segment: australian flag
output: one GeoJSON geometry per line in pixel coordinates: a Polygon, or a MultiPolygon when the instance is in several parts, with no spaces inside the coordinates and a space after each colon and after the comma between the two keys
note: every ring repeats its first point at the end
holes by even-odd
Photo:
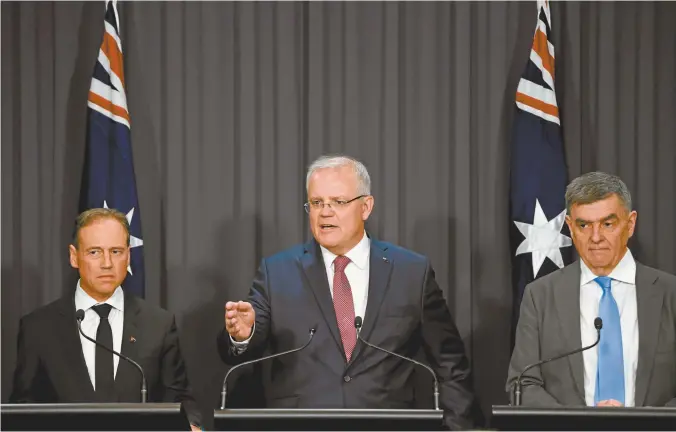
{"type": "Polygon", "coordinates": [[[88,134],[80,199],[80,210],[103,207],[116,209],[125,214],[131,229],[130,247],[131,261],[123,287],[127,291],[143,297],[145,292],[144,277],[143,243],[141,232],[141,217],[138,201],[133,164],[131,144],[130,121],[126,96],[123,60],[116,1],[108,0],[106,4],[103,38],[94,69],[88,97],[88,134]]]}
{"type": "Polygon", "coordinates": [[[515,327],[524,290],[528,283],[571,262],[571,241],[565,221],[565,189],[568,182],[562,140],[561,126],[554,85],[555,69],[554,46],[551,41],[551,14],[548,2],[539,0],[537,22],[529,59],[520,80],[516,94],[516,112],[514,120],[511,153],[510,194],[510,212],[512,231],[510,236],[513,261],[514,317],[513,323],[515,327]]]}

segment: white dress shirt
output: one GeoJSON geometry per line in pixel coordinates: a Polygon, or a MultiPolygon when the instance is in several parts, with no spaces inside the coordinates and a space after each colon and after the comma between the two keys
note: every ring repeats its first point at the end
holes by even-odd
{"type": "MultiPolygon", "coordinates": [[[[85,316],[81,326],[83,332],[88,336],[96,340],[96,335],[100,319],[99,315],[92,307],[99,304],[108,304],[112,306],[108,319],[111,326],[113,342],[113,350],[120,352],[122,340],[124,312],[124,294],[121,287],[117,287],[112,296],[102,303],[98,302],[87,294],[80,286],[80,281],[78,281],[75,296],[75,306],[76,310],[81,309],[85,311],[85,316]]],[[[96,389],[95,376],[95,365],[96,345],[85,338],[80,333],[80,338],[84,357],[93,388],[96,389]]],[[[114,377],[115,377],[119,361],[119,357],[111,353],[107,353],[113,357],[114,377]]]]}
{"type": "MultiPolygon", "coordinates": [[[[370,264],[370,240],[365,232],[363,237],[358,244],[344,255],[351,260],[345,268],[345,274],[350,284],[355,312],[355,316],[361,316],[365,322],[365,313],[368,295],[368,291],[370,264]]],[[[334,262],[337,256],[322,246],[320,246],[326,270],[331,295],[333,298],[334,262]]]]}
{"type": "MultiPolygon", "coordinates": [[[[350,285],[352,293],[355,312],[355,316],[361,316],[364,321],[366,320],[365,313],[367,303],[370,265],[370,240],[364,231],[363,236],[359,243],[344,255],[350,259],[350,263],[345,267],[345,273],[350,285]]],[[[327,276],[331,295],[333,298],[334,260],[338,256],[322,246],[320,246],[327,276]]],[[[255,323],[251,335],[247,340],[239,342],[234,340],[230,335],[231,341],[235,348],[235,353],[240,354],[245,350],[255,331],[255,323]]]]}
{"type": "MultiPolygon", "coordinates": [[[[625,406],[632,408],[635,404],[635,383],[638,358],[639,334],[637,312],[637,304],[635,278],[636,274],[636,264],[631,253],[628,248],[623,258],[608,276],[612,278],[611,285],[611,292],[619,308],[623,350],[625,393],[625,406]]],[[[582,346],[592,345],[597,340],[597,332],[593,323],[598,314],[599,304],[603,291],[600,285],[593,280],[597,277],[580,259],[581,270],[580,293],[580,315],[581,337],[582,346]]],[[[594,406],[594,402],[598,356],[598,347],[583,351],[585,399],[587,406],[594,406]]]]}

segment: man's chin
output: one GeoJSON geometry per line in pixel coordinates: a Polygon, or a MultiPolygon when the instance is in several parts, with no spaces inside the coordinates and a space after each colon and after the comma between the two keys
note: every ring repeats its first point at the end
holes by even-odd
{"type": "Polygon", "coordinates": [[[107,294],[112,294],[115,290],[120,284],[120,283],[114,280],[110,280],[112,281],[107,282],[109,281],[100,282],[98,283],[96,288],[98,293],[107,294]]]}
{"type": "Polygon", "coordinates": [[[327,239],[321,237],[317,239],[317,242],[323,247],[330,250],[338,246],[338,242],[331,239],[327,239]]]}
{"type": "Polygon", "coordinates": [[[318,230],[316,237],[317,241],[324,247],[335,246],[340,243],[340,233],[337,229],[333,229],[328,231],[324,230],[318,230]]]}
{"type": "Polygon", "coordinates": [[[325,236],[327,235],[320,235],[316,239],[319,244],[326,249],[337,254],[336,249],[340,248],[341,242],[339,236],[333,235],[325,236]]]}

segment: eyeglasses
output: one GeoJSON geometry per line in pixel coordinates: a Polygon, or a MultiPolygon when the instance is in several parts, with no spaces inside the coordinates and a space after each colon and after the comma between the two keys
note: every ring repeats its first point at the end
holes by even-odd
{"type": "Polygon", "coordinates": [[[311,210],[323,210],[324,206],[328,206],[335,211],[345,208],[347,205],[356,200],[368,196],[366,195],[361,195],[349,200],[338,200],[334,199],[327,203],[320,200],[315,200],[305,203],[304,207],[307,213],[310,213],[311,210]]]}

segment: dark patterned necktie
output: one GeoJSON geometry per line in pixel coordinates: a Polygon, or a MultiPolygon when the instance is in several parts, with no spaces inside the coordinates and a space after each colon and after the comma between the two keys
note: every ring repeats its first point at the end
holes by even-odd
{"type": "Polygon", "coordinates": [[[357,341],[356,332],[354,327],[355,311],[351,287],[345,273],[346,266],[350,263],[350,259],[344,256],[337,256],[334,261],[333,296],[333,302],[337,321],[347,361],[349,362],[357,341]]]}

